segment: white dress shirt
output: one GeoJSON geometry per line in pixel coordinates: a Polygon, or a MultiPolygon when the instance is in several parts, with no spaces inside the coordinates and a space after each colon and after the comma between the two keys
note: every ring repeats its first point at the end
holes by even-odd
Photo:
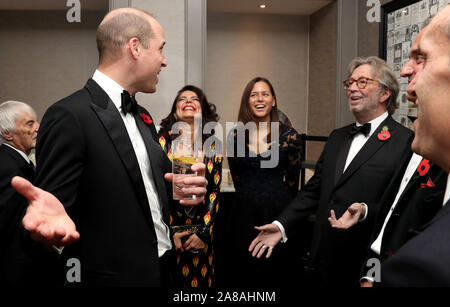
{"type": "Polygon", "coordinates": [[[120,85],[100,71],[96,70],[92,78],[108,95],[119,112],[123,120],[134,150],[139,165],[147,196],[158,241],[158,254],[160,258],[167,250],[172,249],[172,244],[170,240],[170,234],[168,226],[163,221],[161,210],[161,206],[152,173],[150,161],[145,145],[144,141],[136,124],[135,119],[132,114],[128,113],[124,116],[121,106],[121,95],[124,89],[120,85]]]}
{"type": "Polygon", "coordinates": [[[445,206],[445,205],[450,198],[450,176],[448,176],[447,180],[447,184],[445,193],[444,195],[443,206],[445,206]]]}
{"type": "Polygon", "coordinates": [[[386,226],[397,204],[399,199],[411,178],[414,174],[417,168],[422,160],[422,156],[414,153],[410,160],[410,161],[405,172],[398,191],[390,210],[386,217],[382,228],[376,240],[372,243],[371,248],[376,254],[380,255],[381,245],[384,232],[386,226]]]}
{"type": "MultiPolygon", "coordinates": [[[[369,122],[371,125],[371,129],[368,135],[366,136],[360,133],[354,136],[347,156],[346,163],[344,169],[344,173],[345,170],[373,133],[380,128],[377,127],[389,116],[387,110],[386,112],[369,122]]],[[[279,228],[282,235],[282,239],[281,242],[286,242],[288,238],[287,239],[286,233],[284,227],[280,222],[275,220],[273,223],[279,228]]],[[[359,220],[363,222],[366,218],[368,213],[368,206],[363,203],[363,206],[365,206],[365,212],[364,216],[359,220]]],[[[363,125],[357,122],[356,123],[357,126],[361,126],[363,125]]]]}
{"type": "MultiPolygon", "coordinates": [[[[388,116],[388,112],[383,113],[383,114],[369,122],[371,124],[371,128],[369,133],[366,137],[364,134],[360,133],[356,134],[353,138],[347,157],[346,162],[344,169],[344,173],[347,168],[351,162],[374,132],[378,129],[378,127],[388,116]]],[[[355,122],[357,126],[363,126],[359,122],[355,122]]]]}

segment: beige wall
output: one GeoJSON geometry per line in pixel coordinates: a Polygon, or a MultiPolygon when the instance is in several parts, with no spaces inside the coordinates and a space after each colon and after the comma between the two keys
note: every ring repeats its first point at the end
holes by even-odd
{"type": "MultiPolygon", "coordinates": [[[[60,99],[83,87],[88,78],[91,77],[97,66],[98,60],[95,37],[97,27],[106,12],[84,11],[82,5],[81,18],[81,23],[67,23],[66,18],[67,10],[37,11],[30,10],[24,11],[0,11],[0,102],[8,100],[18,100],[26,102],[34,107],[40,119],[49,106],[60,99]]],[[[164,49],[164,53],[167,59],[168,66],[161,71],[156,93],[152,94],[138,93],[137,98],[139,103],[149,110],[157,124],[168,114],[172,103],[177,91],[186,84],[186,72],[185,68],[186,58],[186,31],[185,0],[155,0],[151,1],[143,0],[132,0],[122,4],[144,9],[154,14],[165,30],[167,43],[164,49]]]]}
{"type": "Polygon", "coordinates": [[[150,1],[146,0],[129,0],[132,7],[143,9],[153,14],[164,29],[166,44],[164,48],[164,53],[168,64],[166,68],[163,68],[159,75],[159,80],[156,93],[150,94],[139,93],[135,96],[140,104],[149,110],[156,124],[159,125],[162,119],[166,117],[169,113],[174,99],[178,90],[185,85],[185,60],[185,0],[154,0],[150,1]]]}
{"type": "MultiPolygon", "coordinates": [[[[374,55],[379,56],[379,28],[380,24],[376,22],[370,23],[367,20],[366,16],[367,12],[370,8],[366,7],[365,1],[360,1],[358,9],[359,10],[358,19],[358,56],[362,57],[366,57],[374,55]]],[[[387,3],[391,2],[391,0],[383,0],[379,2],[383,5],[387,3]]]]}
{"type": "Polygon", "coordinates": [[[95,30],[105,12],[82,12],[82,23],[67,23],[66,18],[67,11],[0,11],[0,102],[8,100],[17,100],[27,102],[35,108],[39,118],[41,118],[48,106],[83,86],[96,68],[98,56],[95,40],[95,30]]]}
{"type": "MultiPolygon", "coordinates": [[[[307,134],[318,136],[328,136],[335,127],[336,123],[336,63],[337,7],[336,3],[332,3],[310,16],[310,55],[309,60],[310,64],[309,85],[308,130],[307,134]]],[[[308,142],[307,147],[307,160],[311,160],[316,161],[322,151],[324,143],[320,142],[308,142]]]]}
{"type": "Polygon", "coordinates": [[[216,105],[222,123],[229,121],[236,122],[241,98],[244,87],[253,77],[260,76],[268,78],[273,84],[277,97],[278,107],[288,115],[297,131],[301,133],[306,132],[307,122],[308,61],[308,17],[302,16],[249,14],[215,13],[209,12],[207,23],[207,63],[205,89],[209,100],[216,105]]]}

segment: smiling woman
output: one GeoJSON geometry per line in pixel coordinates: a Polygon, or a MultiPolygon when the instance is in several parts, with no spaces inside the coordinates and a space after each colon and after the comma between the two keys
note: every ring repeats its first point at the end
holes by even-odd
{"type": "Polygon", "coordinates": [[[232,130],[228,136],[227,144],[234,144],[233,155],[228,155],[228,161],[236,193],[228,224],[232,226],[230,243],[226,244],[232,254],[227,257],[235,259],[225,274],[229,285],[247,288],[260,286],[269,287],[280,287],[284,281],[293,280],[285,274],[293,274],[298,280],[297,269],[285,265],[289,263],[293,263],[299,259],[290,258],[296,254],[293,249],[292,240],[273,252],[273,256],[268,259],[264,255],[259,258],[252,258],[248,250],[251,242],[258,232],[253,227],[273,222],[289,202],[297,193],[299,184],[301,141],[300,135],[291,127],[279,122],[276,96],[272,85],[266,78],[256,77],[247,84],[242,95],[238,121],[245,125],[255,123],[256,128],[245,132],[245,156],[239,155],[238,143],[239,129],[232,130]],[[265,167],[263,162],[271,159],[273,154],[278,154],[278,163],[270,167],[265,167]]]}
{"type": "MultiPolygon", "coordinates": [[[[170,209],[170,220],[171,232],[177,253],[177,260],[173,263],[175,286],[179,288],[206,288],[214,286],[214,264],[212,242],[213,227],[217,210],[219,206],[222,165],[222,156],[215,151],[215,144],[202,152],[203,162],[207,167],[205,176],[208,182],[204,203],[196,207],[181,206],[178,202],[170,209]]],[[[208,102],[206,96],[200,88],[188,85],[179,90],[174,100],[170,114],[161,122],[161,128],[159,132],[159,143],[171,161],[175,158],[172,156],[173,142],[179,135],[171,131],[175,123],[180,122],[186,123],[191,127],[190,131],[194,131],[194,117],[201,115],[203,128],[207,123],[218,120],[218,116],[214,105],[208,102]]],[[[212,135],[202,134],[203,142],[212,135]]],[[[181,130],[180,135],[194,135],[181,130]]]]}

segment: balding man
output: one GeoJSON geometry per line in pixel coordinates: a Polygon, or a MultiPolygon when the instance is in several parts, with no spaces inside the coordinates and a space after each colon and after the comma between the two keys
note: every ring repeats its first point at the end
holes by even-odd
{"type": "MultiPolygon", "coordinates": [[[[36,186],[54,195],[56,200],[49,194],[20,182],[15,186],[29,198],[30,204],[23,222],[35,240],[51,245],[66,245],[80,239],[75,243],[64,248],[63,257],[77,259],[81,267],[81,279],[73,278],[67,282],[79,282],[84,286],[168,286],[168,279],[172,245],[169,233],[169,203],[172,199],[171,188],[164,180],[164,174],[171,172],[171,166],[161,148],[154,140],[155,129],[152,123],[142,119],[151,117],[148,111],[136,104],[134,97],[137,92],[155,93],[159,73],[167,64],[163,51],[165,43],[164,32],[160,24],[147,12],[130,8],[124,8],[109,12],[97,29],[97,44],[99,52],[99,67],[84,88],[52,105],[44,115],[36,148],[37,164],[36,186]]],[[[193,168],[199,175],[186,179],[185,183],[196,186],[183,191],[187,194],[198,196],[195,200],[181,201],[194,206],[202,201],[205,193],[204,164],[196,164],[193,168]]]]}
{"type": "Polygon", "coordinates": [[[18,237],[21,233],[21,218],[26,208],[27,204],[26,199],[15,191],[11,185],[11,179],[15,176],[21,176],[31,181],[34,179],[35,171],[35,167],[28,157],[35,146],[39,125],[35,111],[29,105],[22,102],[14,101],[8,101],[0,104],[0,209],[0,285],[13,286],[20,286],[26,284],[26,268],[30,262],[27,256],[21,252],[18,237]]]}
{"type": "MultiPolygon", "coordinates": [[[[412,145],[413,151],[433,161],[448,173],[450,169],[450,100],[450,7],[447,6],[444,10],[437,14],[430,24],[421,31],[421,38],[415,53],[420,62],[421,67],[412,79],[407,90],[411,96],[415,96],[418,107],[418,119],[414,122],[415,136],[412,145]]],[[[450,239],[450,183],[447,178],[447,183],[443,203],[443,207],[427,225],[423,231],[403,246],[397,253],[382,264],[381,271],[381,285],[386,286],[450,286],[450,247],[449,243],[450,239]]]]}

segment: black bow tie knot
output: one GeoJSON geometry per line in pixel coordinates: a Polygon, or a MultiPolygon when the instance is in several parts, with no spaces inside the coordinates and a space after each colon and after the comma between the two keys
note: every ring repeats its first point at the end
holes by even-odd
{"type": "Polygon", "coordinates": [[[357,126],[356,124],[353,125],[350,131],[350,134],[353,136],[357,135],[358,133],[362,133],[363,135],[367,137],[369,135],[371,128],[371,124],[369,123],[365,123],[365,124],[361,126],[357,126]]]}
{"type": "Polygon", "coordinates": [[[127,113],[136,114],[137,112],[137,102],[134,97],[135,96],[130,96],[130,94],[125,90],[124,90],[121,95],[121,106],[123,114],[126,115],[127,113]]]}

